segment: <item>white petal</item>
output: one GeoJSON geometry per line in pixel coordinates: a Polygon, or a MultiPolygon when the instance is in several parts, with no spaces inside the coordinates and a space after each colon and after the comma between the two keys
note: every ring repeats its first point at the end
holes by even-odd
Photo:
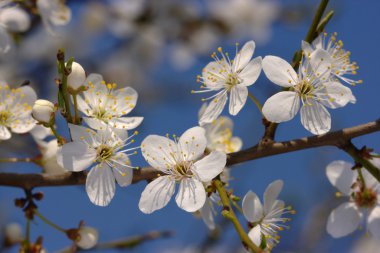
{"type": "Polygon", "coordinates": [[[207,145],[207,140],[205,134],[205,129],[197,126],[198,127],[193,127],[187,130],[183,133],[179,139],[178,144],[182,152],[183,158],[186,160],[195,160],[199,158],[199,157],[203,155],[207,145]]]}
{"type": "Polygon", "coordinates": [[[230,93],[229,112],[232,115],[237,115],[238,113],[242,108],[245,104],[248,96],[248,90],[246,86],[240,85],[236,85],[231,89],[230,93]]]}
{"type": "Polygon", "coordinates": [[[380,206],[376,206],[370,213],[368,217],[368,223],[367,221],[369,231],[371,232],[372,236],[373,236],[378,240],[380,240],[380,206]]]}
{"type": "Polygon", "coordinates": [[[327,81],[329,77],[331,72],[332,64],[331,65],[332,60],[330,55],[326,50],[322,49],[316,49],[310,56],[310,64],[313,69],[314,73],[322,82],[327,81]]]}
{"type": "Polygon", "coordinates": [[[97,143],[95,138],[94,137],[96,136],[96,132],[91,129],[82,126],[71,124],[69,123],[68,125],[70,130],[70,134],[73,141],[82,141],[87,143],[91,145],[95,145],[97,143]]]}
{"type": "Polygon", "coordinates": [[[36,122],[30,115],[23,118],[18,118],[18,119],[11,122],[10,127],[12,131],[12,132],[20,134],[26,133],[30,131],[35,127],[36,123],[36,122]]]}
{"type": "Polygon", "coordinates": [[[141,144],[142,154],[145,159],[152,167],[165,171],[168,166],[173,166],[177,163],[175,162],[170,154],[177,150],[177,144],[173,141],[168,138],[156,135],[150,135],[145,138],[141,144]]]}
{"type": "Polygon", "coordinates": [[[175,188],[175,181],[169,176],[161,176],[148,184],[142,193],[139,203],[139,208],[143,213],[148,214],[160,209],[167,205],[171,198],[174,192],[175,188]]]}
{"type": "Polygon", "coordinates": [[[215,230],[216,226],[215,226],[213,210],[212,205],[212,201],[209,199],[207,199],[204,205],[200,210],[200,213],[203,220],[207,227],[211,230],[215,230]]]}
{"type": "Polygon", "coordinates": [[[342,193],[348,197],[351,193],[352,189],[351,188],[356,179],[357,173],[352,170],[353,165],[350,163],[344,161],[338,160],[340,161],[334,161],[329,164],[326,168],[326,174],[331,184],[335,187],[342,193]]]}
{"type": "Polygon", "coordinates": [[[297,113],[299,109],[300,105],[300,100],[296,92],[288,91],[282,91],[272,96],[267,100],[263,106],[262,112],[266,119],[272,122],[278,123],[288,121],[292,119],[297,113]]]}
{"type": "Polygon", "coordinates": [[[89,174],[87,175],[86,184],[86,190],[91,202],[96,205],[101,206],[107,206],[111,201],[114,196],[115,192],[115,179],[113,174],[111,168],[109,168],[107,164],[101,163],[90,170],[89,174]]]}
{"type": "Polygon", "coordinates": [[[91,109],[88,103],[86,102],[85,101],[82,97],[83,96],[78,95],[77,98],[77,102],[78,110],[80,111],[86,115],[88,115],[91,110],[91,109]]]}
{"type": "Polygon", "coordinates": [[[67,170],[76,172],[84,170],[90,166],[94,161],[96,157],[96,150],[88,148],[87,144],[80,142],[69,142],[60,147],[57,152],[57,161],[59,165],[67,170]]]}
{"type": "Polygon", "coordinates": [[[250,41],[244,44],[244,45],[235,57],[232,67],[235,73],[240,71],[248,64],[252,57],[254,53],[255,47],[255,43],[254,41],[250,41]]]}
{"type": "Polygon", "coordinates": [[[0,140],[7,140],[11,138],[11,134],[9,130],[8,130],[6,126],[0,126],[0,140]]]}
{"type": "Polygon", "coordinates": [[[263,60],[262,64],[263,70],[269,80],[274,83],[280,86],[285,87],[290,87],[296,85],[298,81],[297,73],[296,73],[291,65],[286,61],[279,57],[275,56],[266,56],[263,60]]]}
{"type": "Polygon", "coordinates": [[[361,219],[361,215],[357,209],[354,203],[347,202],[342,204],[338,207],[332,211],[328,218],[327,227],[327,231],[332,237],[337,238],[345,236],[351,233],[357,229],[359,225],[361,219]]]}
{"type": "Polygon", "coordinates": [[[227,95],[228,94],[224,93],[215,99],[214,99],[210,102],[209,103],[205,111],[202,115],[199,121],[199,125],[201,125],[201,126],[205,124],[211,123],[215,120],[216,120],[223,110],[227,100],[227,95]]]}
{"type": "Polygon", "coordinates": [[[192,167],[192,171],[199,177],[202,182],[209,182],[218,175],[222,172],[226,164],[226,158],[227,158],[225,153],[218,151],[212,151],[210,154],[195,163],[192,167]]]}
{"type": "Polygon", "coordinates": [[[84,122],[91,128],[97,130],[104,129],[108,126],[107,125],[105,122],[95,118],[85,117],[83,117],[84,122]]]}
{"type": "Polygon", "coordinates": [[[343,85],[338,82],[330,82],[325,84],[325,89],[323,89],[319,92],[318,97],[325,98],[321,100],[321,103],[326,106],[333,109],[341,107],[346,106],[348,102],[355,103],[356,99],[352,93],[351,89],[343,85]],[[326,95],[327,92],[327,97],[326,95]]]}
{"type": "Polygon", "coordinates": [[[283,181],[281,180],[277,180],[269,184],[264,193],[264,213],[267,214],[271,211],[283,187],[283,181]]]}
{"type": "Polygon", "coordinates": [[[130,160],[128,156],[126,154],[122,153],[118,153],[115,157],[112,158],[113,164],[116,166],[112,168],[114,176],[118,184],[122,187],[124,187],[130,185],[132,181],[133,177],[133,169],[129,167],[125,166],[130,164],[130,160]]]}
{"type": "Polygon", "coordinates": [[[114,127],[118,129],[132,130],[133,129],[139,126],[142,122],[144,118],[142,117],[123,117],[119,118],[113,118],[110,122],[109,124],[114,127]]]}
{"type": "Polygon", "coordinates": [[[128,114],[136,105],[138,97],[138,93],[133,88],[129,87],[125,87],[117,90],[114,93],[115,98],[116,96],[117,102],[117,111],[124,115],[128,114]]]}
{"type": "Polygon", "coordinates": [[[327,133],[331,128],[331,117],[329,113],[325,107],[318,102],[315,101],[309,98],[301,108],[301,122],[302,124],[307,130],[316,135],[321,134],[327,133]]]}
{"type": "Polygon", "coordinates": [[[41,125],[36,125],[30,132],[34,139],[38,140],[42,140],[49,136],[52,136],[52,133],[50,128],[45,127],[41,125]]]}
{"type": "Polygon", "coordinates": [[[179,190],[176,196],[176,202],[179,207],[184,210],[188,212],[194,212],[200,209],[204,204],[206,200],[206,193],[203,184],[199,181],[193,178],[186,178],[181,180],[179,190]]]}
{"type": "Polygon", "coordinates": [[[244,196],[244,198],[242,204],[243,213],[245,218],[250,222],[256,222],[263,218],[264,214],[263,213],[263,208],[259,198],[258,197],[254,192],[250,191],[244,196]]]}
{"type": "Polygon", "coordinates": [[[1,10],[0,15],[0,23],[5,26],[8,31],[15,32],[24,32],[29,29],[30,25],[30,18],[27,12],[20,8],[14,7],[12,8],[5,8],[1,10]]]}
{"type": "Polygon", "coordinates": [[[241,72],[239,75],[239,76],[242,80],[241,85],[248,86],[249,86],[256,82],[261,72],[262,66],[262,59],[261,57],[257,57],[248,63],[248,64],[241,72]]]}
{"type": "Polygon", "coordinates": [[[22,103],[26,103],[31,106],[33,106],[33,105],[37,99],[37,95],[33,88],[30,88],[32,87],[26,85],[19,88],[20,92],[19,94],[22,95],[22,103]]]}
{"type": "Polygon", "coordinates": [[[9,51],[11,47],[12,42],[10,37],[8,33],[4,28],[0,27],[0,53],[5,53],[9,51]]]}
{"type": "Polygon", "coordinates": [[[261,227],[258,225],[257,225],[249,231],[248,235],[251,240],[256,246],[260,246],[261,244],[262,237],[261,232],[261,227]]]}
{"type": "MultiPolygon", "coordinates": [[[[221,72],[223,68],[223,64],[213,61],[209,63],[208,63],[204,69],[202,71],[202,78],[205,85],[209,88],[215,90],[217,90],[223,87],[223,82],[224,78],[221,77],[219,73],[221,72]]],[[[223,59],[222,62],[224,61],[223,59]]]]}
{"type": "Polygon", "coordinates": [[[243,143],[241,139],[242,138],[236,137],[232,137],[230,141],[230,146],[228,147],[229,151],[228,153],[235,152],[240,151],[243,145],[243,143]]]}
{"type": "Polygon", "coordinates": [[[314,50],[311,45],[307,42],[306,41],[302,41],[302,49],[305,55],[307,55],[311,54],[314,50]]]}

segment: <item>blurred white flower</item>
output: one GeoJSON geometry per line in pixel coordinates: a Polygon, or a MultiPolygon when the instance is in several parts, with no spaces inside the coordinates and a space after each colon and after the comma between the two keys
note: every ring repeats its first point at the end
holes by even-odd
{"type": "Polygon", "coordinates": [[[67,170],[76,172],[84,170],[91,167],[91,169],[87,176],[86,183],[86,191],[92,203],[101,206],[107,206],[111,201],[115,193],[115,179],[122,188],[132,183],[133,172],[133,168],[130,164],[129,155],[136,154],[135,148],[123,149],[134,142],[133,138],[137,133],[123,139],[115,133],[108,127],[104,130],[98,130],[97,132],[85,127],[69,124],[70,131],[73,142],[66,143],[57,150],[57,160],[58,164],[67,170]]]}
{"type": "Polygon", "coordinates": [[[51,124],[54,119],[55,114],[56,110],[55,105],[51,102],[47,100],[39,99],[37,100],[36,100],[32,108],[32,115],[34,119],[41,123],[50,124],[51,124]]]}
{"type": "Polygon", "coordinates": [[[264,193],[264,199],[263,204],[254,192],[250,191],[246,194],[243,200],[242,207],[244,216],[248,221],[251,228],[248,234],[249,237],[255,245],[262,246],[262,242],[266,243],[265,247],[271,250],[275,245],[279,243],[279,239],[278,232],[289,226],[283,225],[291,219],[282,217],[285,214],[290,213],[294,214],[296,212],[290,208],[292,207],[286,207],[283,201],[277,199],[283,187],[283,180],[277,180],[269,184],[264,193]]]}
{"type": "Polygon", "coordinates": [[[75,242],[76,245],[83,249],[88,249],[92,248],[97,244],[98,238],[99,237],[98,232],[95,228],[84,226],[82,227],[80,227],[78,232],[79,236],[78,238],[75,242]]]}
{"type": "Polygon", "coordinates": [[[206,198],[206,192],[203,184],[208,182],[221,173],[226,163],[226,155],[218,151],[214,151],[203,157],[207,142],[204,129],[200,127],[195,127],[188,129],[178,140],[174,135],[174,141],[166,137],[155,135],[150,135],[143,140],[141,147],[143,156],[148,163],[154,168],[160,170],[163,174],[148,184],[142,193],[140,198],[139,207],[141,211],[148,214],[153,212],[166,206],[174,193],[176,183],[180,183],[179,190],[176,196],[176,203],[182,209],[189,212],[194,212],[198,210],[205,204],[206,198]]]}
{"type": "Polygon", "coordinates": [[[215,61],[209,63],[202,71],[202,76],[198,76],[198,81],[202,83],[201,90],[199,91],[192,91],[192,93],[217,92],[216,94],[206,99],[202,99],[203,101],[212,100],[200,118],[199,123],[202,126],[207,123],[211,123],[222,113],[228,98],[228,93],[230,93],[229,112],[231,115],[235,115],[241,110],[245,103],[248,96],[248,86],[252,85],[257,79],[261,71],[261,57],[257,57],[251,60],[255,49],[255,45],[254,41],[249,41],[244,45],[240,51],[236,47],[236,55],[234,60],[230,60],[228,53],[224,53],[221,47],[218,48],[218,52],[222,55],[220,59],[216,53],[211,54],[215,61]]]}
{"type": "Polygon", "coordinates": [[[354,244],[352,250],[350,250],[350,253],[378,253],[379,251],[380,245],[380,241],[368,236],[365,236],[358,239],[354,244]]]}
{"type": "MultiPolygon", "coordinates": [[[[339,160],[331,163],[326,167],[326,174],[331,184],[339,190],[338,196],[342,195],[349,198],[348,202],[343,203],[330,213],[327,223],[327,232],[335,238],[343,237],[355,231],[364,219],[368,230],[372,236],[378,240],[380,240],[380,185],[374,177],[368,173],[366,169],[362,168],[351,169],[355,166],[347,162],[339,160]],[[359,177],[358,169],[360,169],[365,186],[359,177]]],[[[373,158],[372,161],[374,165],[380,168],[380,158],[373,158]]]]}
{"type": "Polygon", "coordinates": [[[212,16],[222,21],[226,22],[232,32],[232,35],[243,39],[248,38],[253,38],[258,42],[265,42],[270,38],[272,31],[272,25],[279,15],[280,11],[280,7],[277,1],[269,0],[212,0],[207,2],[209,11],[212,16]]]}
{"type": "Polygon", "coordinates": [[[311,54],[303,57],[301,65],[297,74],[291,65],[283,59],[276,56],[266,56],[263,61],[263,70],[270,81],[282,87],[289,88],[289,91],[282,91],[275,94],[266,101],[263,107],[262,112],[269,121],[278,123],[292,120],[300,109],[301,117],[301,123],[307,130],[314,134],[323,134],[329,131],[331,127],[331,116],[325,107],[333,109],[344,106],[349,102],[353,103],[353,95],[350,89],[344,86],[338,82],[330,81],[330,76],[332,60],[328,52],[322,49],[318,49],[311,54]]]}
{"type": "Polygon", "coordinates": [[[6,225],[4,229],[4,233],[5,243],[8,245],[13,245],[19,243],[20,243],[24,240],[23,231],[19,223],[10,223],[6,225]]]}
{"type": "Polygon", "coordinates": [[[122,117],[132,111],[136,104],[138,96],[137,92],[131,87],[116,89],[116,84],[106,83],[100,74],[90,74],[85,81],[85,85],[89,85],[89,89],[85,91],[77,97],[78,103],[78,109],[85,114],[84,121],[92,128],[98,130],[103,130],[108,126],[121,130],[130,130],[135,128],[140,125],[143,120],[143,117],[122,117]]]}
{"type": "Polygon", "coordinates": [[[23,86],[15,89],[11,89],[4,81],[0,81],[0,140],[6,140],[11,138],[11,133],[8,128],[15,133],[25,133],[30,131],[35,125],[35,120],[31,117],[32,107],[37,98],[35,91],[31,87],[27,86],[23,86]]]}
{"type": "Polygon", "coordinates": [[[69,23],[71,19],[71,11],[64,3],[64,1],[60,0],[37,0],[36,4],[43,23],[45,27],[48,32],[54,35],[54,27],[57,26],[63,26],[69,23]]]}
{"type": "Polygon", "coordinates": [[[347,77],[347,75],[355,75],[357,74],[356,70],[359,68],[355,62],[351,62],[350,57],[350,52],[343,49],[343,43],[341,40],[337,40],[337,33],[332,34],[326,43],[327,33],[322,33],[310,44],[302,40],[302,49],[306,54],[310,54],[318,49],[324,49],[330,54],[332,62],[331,69],[331,79],[338,81],[340,80],[349,84],[353,85],[362,83],[362,80],[358,80],[356,81],[352,79],[347,77]]]}
{"type": "Polygon", "coordinates": [[[29,16],[27,12],[20,8],[14,7],[0,6],[0,53],[4,53],[8,52],[12,45],[13,44],[11,36],[10,37],[9,32],[24,32],[30,28],[31,21],[29,16]]]}
{"type": "Polygon", "coordinates": [[[52,136],[53,134],[50,128],[45,127],[41,125],[35,125],[35,126],[30,132],[30,133],[35,140],[42,140],[49,136],[52,136]]]}

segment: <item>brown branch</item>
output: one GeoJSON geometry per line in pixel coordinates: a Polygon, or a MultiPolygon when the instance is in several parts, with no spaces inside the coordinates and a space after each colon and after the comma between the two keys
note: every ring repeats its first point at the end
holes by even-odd
{"type": "MultiPolygon", "coordinates": [[[[258,144],[250,148],[234,153],[228,155],[227,165],[229,166],[265,157],[301,150],[324,146],[333,146],[344,149],[351,139],[364,135],[380,131],[380,118],[378,120],[364,124],[321,135],[314,136],[282,142],[276,142],[265,144],[258,144]]],[[[56,186],[77,185],[85,184],[87,172],[74,173],[69,172],[59,175],[33,174],[0,173],[0,186],[8,186],[29,189],[36,187],[56,186]]],[[[159,172],[152,168],[147,167],[134,171],[133,184],[145,180],[151,180],[155,178],[159,172]]]]}

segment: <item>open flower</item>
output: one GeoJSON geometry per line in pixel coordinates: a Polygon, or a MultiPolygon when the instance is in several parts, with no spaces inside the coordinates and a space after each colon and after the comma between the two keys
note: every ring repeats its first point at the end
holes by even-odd
{"type": "Polygon", "coordinates": [[[138,148],[122,149],[134,142],[133,137],[137,132],[130,136],[126,139],[122,139],[108,128],[96,132],[88,128],[69,124],[71,135],[73,142],[66,143],[58,149],[57,156],[58,164],[67,170],[76,172],[85,170],[87,168],[92,168],[87,176],[86,183],[86,191],[92,203],[101,206],[107,206],[112,199],[115,193],[115,179],[121,187],[127,186],[132,182],[133,172],[133,168],[130,164],[129,155],[137,153],[131,151],[138,148]]]}
{"type": "MultiPolygon", "coordinates": [[[[368,229],[372,236],[379,240],[380,240],[380,185],[375,178],[371,175],[363,168],[356,168],[353,170],[354,165],[344,161],[335,161],[326,166],[326,174],[331,184],[339,190],[337,197],[342,195],[348,198],[348,201],[342,204],[332,211],[328,218],[327,225],[327,232],[335,238],[343,237],[355,231],[364,220],[368,229]],[[360,179],[358,172],[359,169],[362,175],[362,179],[360,179]],[[363,179],[365,183],[364,185],[362,180],[363,179]]],[[[372,162],[380,169],[380,158],[373,158],[372,162]]]]}
{"type": "Polygon", "coordinates": [[[236,152],[240,150],[242,146],[242,140],[238,137],[233,136],[233,121],[227,117],[222,116],[217,118],[213,123],[207,124],[202,127],[206,130],[207,146],[208,150],[217,150],[226,153],[231,153],[236,152]]]}
{"type": "Polygon", "coordinates": [[[279,243],[279,239],[278,232],[288,227],[283,224],[291,219],[283,217],[282,216],[287,213],[294,213],[296,212],[289,207],[285,207],[284,201],[277,199],[283,187],[283,180],[277,180],[269,184],[264,193],[264,200],[263,204],[254,192],[250,191],[246,194],[243,200],[242,207],[244,216],[248,221],[251,228],[248,235],[252,242],[258,246],[262,246],[271,250],[275,245],[279,243]],[[267,244],[262,245],[263,242],[267,244]]]}
{"type": "Polygon", "coordinates": [[[146,161],[153,167],[164,173],[147,185],[140,198],[139,207],[141,211],[148,214],[153,212],[166,206],[174,193],[176,183],[179,183],[179,191],[176,196],[176,202],[179,207],[188,212],[194,212],[198,210],[205,204],[206,198],[206,193],[203,183],[208,182],[221,173],[226,163],[226,155],[218,151],[214,151],[202,158],[206,148],[207,142],[204,129],[200,127],[189,128],[179,139],[174,136],[174,140],[164,137],[156,135],[150,135],[144,139],[141,146],[143,155],[146,161]]]}
{"type": "Polygon", "coordinates": [[[255,83],[261,71],[261,57],[257,57],[251,60],[255,49],[255,45],[254,41],[249,41],[244,45],[240,51],[236,50],[236,57],[231,61],[228,53],[224,53],[221,47],[218,48],[218,52],[222,55],[220,59],[215,52],[212,55],[213,61],[208,64],[202,71],[202,76],[198,76],[198,81],[202,83],[201,90],[199,91],[192,91],[192,93],[217,92],[216,94],[206,99],[201,99],[204,101],[211,100],[201,116],[198,123],[202,126],[205,124],[213,122],[222,112],[228,99],[228,94],[230,94],[229,111],[230,115],[237,115],[244,105],[245,105],[248,94],[248,88],[246,87],[255,83]]]}
{"type": "Polygon", "coordinates": [[[274,83],[278,85],[290,89],[287,91],[282,91],[274,95],[267,100],[264,105],[262,111],[264,115],[269,121],[277,123],[288,121],[292,119],[300,109],[301,117],[301,123],[307,130],[314,134],[323,134],[329,131],[331,127],[331,116],[325,107],[333,109],[344,106],[349,102],[354,102],[351,90],[338,82],[330,81],[329,76],[330,76],[332,60],[328,52],[322,49],[318,49],[306,57],[304,56],[297,74],[290,64],[281,58],[274,56],[266,56],[263,60],[263,69],[267,77],[274,83]]]}
{"type": "Polygon", "coordinates": [[[63,26],[69,23],[71,19],[71,11],[64,3],[64,1],[60,0],[37,0],[36,4],[43,23],[45,27],[48,32],[54,35],[54,26],[63,26]]]}
{"type": "Polygon", "coordinates": [[[37,98],[35,91],[31,87],[27,86],[23,86],[19,88],[12,89],[4,82],[0,82],[0,140],[6,140],[11,138],[11,133],[8,128],[15,133],[25,133],[30,131],[35,125],[35,121],[31,115],[33,105],[37,98]]]}
{"type": "Polygon", "coordinates": [[[114,128],[122,130],[130,130],[135,128],[141,124],[143,117],[122,117],[131,112],[136,104],[138,96],[137,92],[131,87],[116,89],[116,84],[106,83],[100,74],[90,74],[85,81],[85,85],[90,87],[87,90],[83,92],[83,98],[80,94],[77,98],[78,104],[78,109],[86,115],[83,119],[91,128],[98,130],[105,129],[107,125],[114,128]]]}
{"type": "Polygon", "coordinates": [[[29,16],[27,12],[20,8],[16,7],[9,7],[5,5],[0,5],[0,53],[5,53],[9,51],[11,47],[12,43],[12,39],[8,32],[24,32],[29,29],[31,21],[29,16]]]}
{"type": "Polygon", "coordinates": [[[327,51],[331,57],[331,79],[340,80],[349,84],[352,85],[363,83],[361,79],[356,81],[352,79],[347,77],[347,75],[356,75],[358,67],[356,63],[350,60],[350,52],[343,49],[343,43],[341,40],[337,40],[337,32],[331,35],[327,42],[326,41],[327,33],[321,33],[310,45],[308,42],[302,41],[302,49],[306,54],[310,54],[319,49],[323,49],[327,51]]]}

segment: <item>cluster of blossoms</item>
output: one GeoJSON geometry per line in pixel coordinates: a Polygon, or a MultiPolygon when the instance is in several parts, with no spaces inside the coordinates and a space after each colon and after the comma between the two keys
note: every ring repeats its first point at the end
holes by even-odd
{"type": "MultiPolygon", "coordinates": [[[[11,49],[13,42],[11,37],[11,33],[22,33],[28,31],[31,25],[31,18],[28,13],[28,12],[19,6],[14,4],[9,0],[3,0],[0,4],[0,53],[7,53],[11,49]]],[[[38,12],[44,25],[48,32],[54,34],[54,26],[59,26],[66,25],[71,19],[71,10],[60,0],[37,0],[35,3],[38,12]]]]}
{"type": "Polygon", "coordinates": [[[214,95],[204,100],[212,100],[202,114],[199,121],[200,125],[214,121],[222,112],[230,93],[229,113],[234,116],[240,111],[246,102],[248,95],[247,87],[255,83],[262,69],[269,80],[285,89],[269,98],[265,103],[262,109],[263,116],[271,122],[278,123],[291,120],[300,109],[302,125],[313,134],[323,134],[331,130],[331,117],[326,107],[333,109],[345,106],[349,103],[355,103],[356,99],[349,88],[341,84],[339,79],[350,84],[362,82],[354,81],[346,77],[347,74],[355,74],[357,67],[356,63],[351,63],[348,52],[342,50],[342,41],[336,42],[335,35],[326,44],[321,37],[326,35],[321,35],[310,45],[303,41],[303,55],[297,72],[289,63],[277,56],[266,56],[262,61],[260,56],[251,60],[255,46],[253,41],[246,43],[240,51],[236,50],[236,57],[231,61],[228,53],[224,53],[221,48],[217,48],[222,57],[218,57],[216,53],[211,54],[214,60],[207,65],[197,80],[202,83],[201,91],[192,91],[192,93],[200,93],[212,91],[219,91],[214,95]]]}

